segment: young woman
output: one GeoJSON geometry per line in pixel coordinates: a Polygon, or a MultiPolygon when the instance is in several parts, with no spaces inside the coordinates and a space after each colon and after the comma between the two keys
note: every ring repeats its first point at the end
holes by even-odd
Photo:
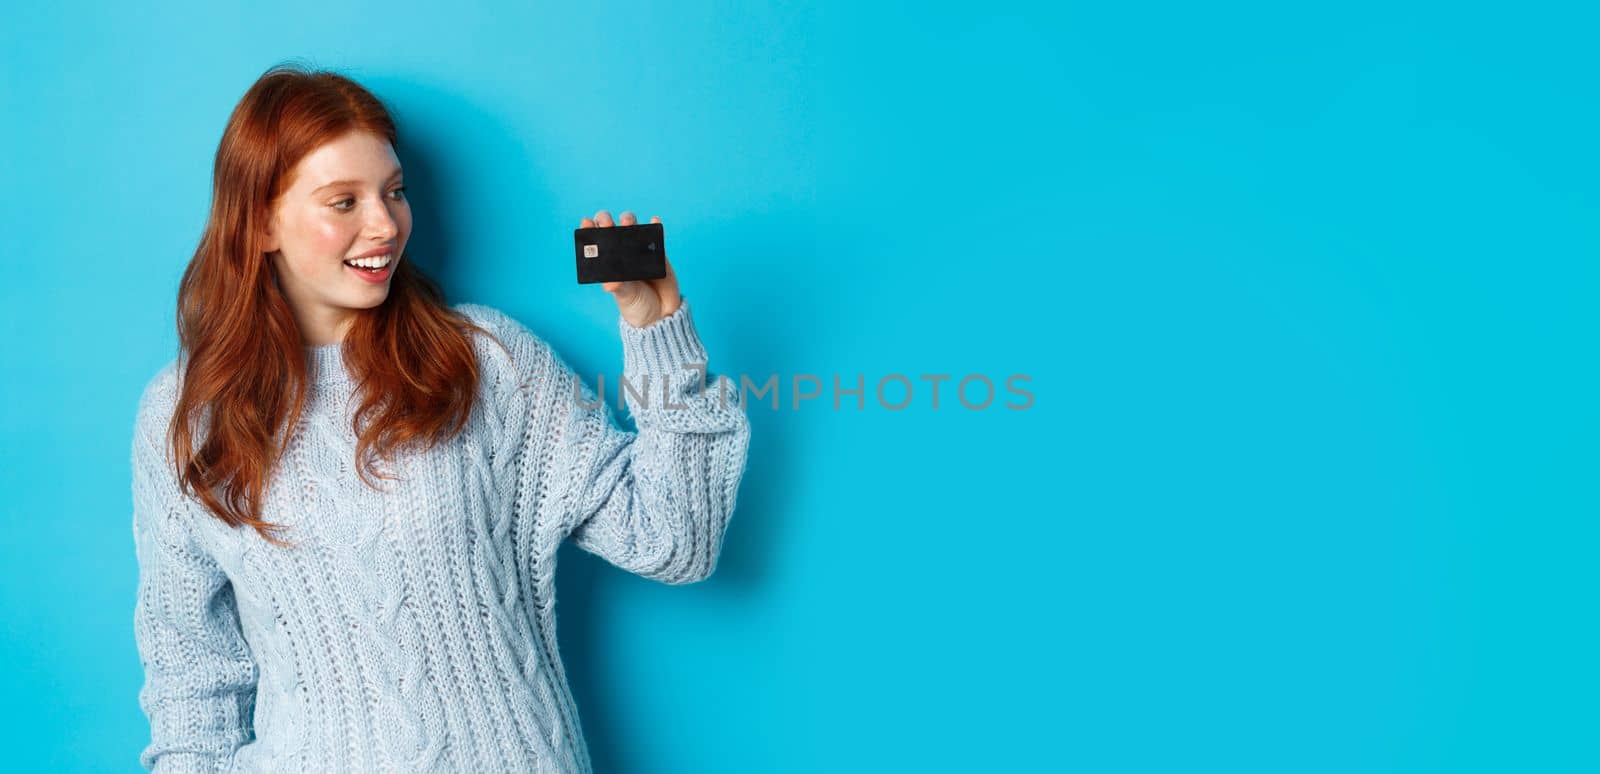
{"type": "MultiPolygon", "coordinates": [[[[180,285],[177,315],[181,352],[145,386],[133,441],[134,532],[140,572],[134,631],[146,677],[139,697],[152,731],[140,762],[155,771],[451,771],[586,772],[592,768],[556,644],[553,583],[557,546],[566,539],[622,568],[673,585],[712,574],[745,464],[750,429],[736,390],[704,371],[707,358],[671,268],[664,280],[605,284],[618,305],[627,398],[638,432],[613,428],[605,405],[544,341],[503,312],[478,304],[449,305],[405,253],[412,223],[390,115],[371,93],[339,74],[280,66],[266,72],[237,104],[216,152],[211,218],[180,285]]],[[[614,226],[605,210],[580,225],[614,226]]]]}

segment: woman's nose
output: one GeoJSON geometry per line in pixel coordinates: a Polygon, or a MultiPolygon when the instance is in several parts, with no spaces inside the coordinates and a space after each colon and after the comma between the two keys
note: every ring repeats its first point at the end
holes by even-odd
{"type": "Polygon", "coordinates": [[[366,229],[371,236],[384,239],[391,239],[398,231],[398,225],[396,221],[388,212],[386,207],[378,207],[374,216],[370,218],[366,229]]]}

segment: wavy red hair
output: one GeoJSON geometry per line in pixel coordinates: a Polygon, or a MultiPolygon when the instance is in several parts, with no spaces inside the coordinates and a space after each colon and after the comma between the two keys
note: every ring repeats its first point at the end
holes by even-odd
{"type": "MultiPolygon", "coordinates": [[[[277,284],[272,262],[263,251],[265,226],[298,161],[319,146],[352,131],[367,131],[397,147],[396,125],[384,104],[364,87],[338,73],[281,63],[266,71],[243,96],[231,114],[215,155],[211,212],[197,248],[182,277],[178,294],[177,319],[184,379],[168,436],[181,490],[198,498],[211,513],[234,528],[245,524],[276,545],[289,545],[259,513],[270,473],[287,446],[309,395],[309,363],[295,316],[277,284]],[[196,449],[194,440],[202,430],[205,438],[196,449]]],[[[384,303],[358,314],[342,343],[342,357],[361,398],[352,423],[358,439],[356,469],[363,482],[376,488],[371,478],[396,479],[377,469],[374,455],[390,462],[401,448],[446,441],[458,434],[470,419],[480,368],[469,337],[472,330],[489,333],[446,304],[441,288],[402,253],[384,303]]]]}

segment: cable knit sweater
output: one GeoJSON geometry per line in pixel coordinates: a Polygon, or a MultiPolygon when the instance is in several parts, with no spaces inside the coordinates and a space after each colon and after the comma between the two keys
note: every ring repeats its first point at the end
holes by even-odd
{"type": "Polygon", "coordinates": [[[178,489],[164,440],[182,376],[176,358],[151,379],[140,401],[133,445],[133,529],[140,572],[134,618],[145,681],[139,697],[152,731],[140,763],[158,772],[355,771],[590,772],[591,764],[557,646],[553,582],[557,549],[564,538],[630,572],[672,585],[702,580],[713,572],[745,464],[750,429],[735,384],[686,366],[708,362],[685,301],[673,315],[640,329],[619,318],[626,376],[635,387],[648,383],[648,398],[622,391],[639,429],[631,433],[612,426],[608,412],[618,393],[607,384],[604,404],[544,341],[502,312],[475,303],[454,306],[495,334],[510,352],[474,333],[481,369],[478,400],[466,431],[451,442],[382,465],[402,478],[375,491],[356,476],[353,385],[336,344],[306,348],[314,383],[305,416],[268,483],[263,518],[286,526],[292,549],[273,546],[251,529],[231,529],[178,489]]]}

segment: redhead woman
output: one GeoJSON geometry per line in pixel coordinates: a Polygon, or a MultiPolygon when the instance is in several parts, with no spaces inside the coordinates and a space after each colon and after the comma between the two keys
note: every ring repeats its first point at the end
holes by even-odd
{"type": "MultiPolygon", "coordinates": [[[[670,264],[665,279],[604,284],[617,305],[625,379],[638,390],[622,391],[639,430],[614,428],[603,402],[542,339],[505,313],[477,303],[449,304],[406,252],[412,224],[393,120],[377,98],[344,75],[279,66],[262,75],[233,111],[216,154],[210,219],[180,284],[177,302],[179,353],[144,387],[132,445],[135,547],[140,570],[134,632],[146,675],[139,697],[152,731],[140,762],[153,772],[365,771],[588,772],[592,766],[557,648],[554,580],[557,549],[565,539],[627,571],[671,585],[700,581],[713,572],[746,462],[750,425],[726,377],[706,373],[707,356],[670,264]]],[[[634,214],[600,211],[579,226],[635,225],[634,214]]]]}

